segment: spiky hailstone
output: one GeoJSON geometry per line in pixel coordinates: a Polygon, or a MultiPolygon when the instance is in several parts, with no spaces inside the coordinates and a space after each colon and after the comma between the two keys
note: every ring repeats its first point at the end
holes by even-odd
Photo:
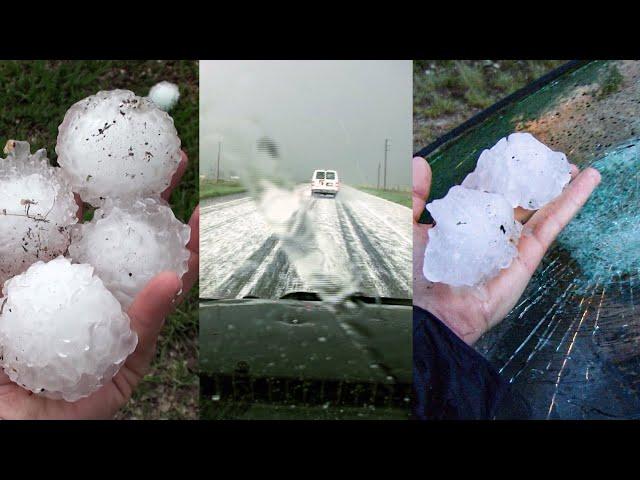
{"type": "Polygon", "coordinates": [[[106,383],[117,373],[127,357],[136,349],[137,337],[130,327],[130,320],[115,297],[107,290],[90,265],[74,264],[63,256],[47,262],[36,262],[24,273],[10,279],[4,286],[0,319],[0,363],[11,380],[29,390],[52,399],[62,399],[72,402],[89,395],[106,383]]]}
{"type": "Polygon", "coordinates": [[[471,286],[476,285],[498,274],[500,269],[507,268],[517,254],[517,245],[523,226],[515,220],[512,206],[500,195],[453,186],[444,198],[428,203],[427,208],[436,223],[428,232],[428,243],[426,248],[423,272],[426,279],[435,282],[440,282],[455,286],[471,286]]]}
{"type": "Polygon", "coordinates": [[[76,225],[72,230],[72,241],[69,252],[74,261],[94,265],[97,274],[126,309],[131,304],[134,298],[154,276],[163,271],[174,271],[180,278],[187,270],[190,253],[186,246],[190,237],[190,228],[176,219],[171,209],[160,200],[150,199],[140,199],[133,201],[107,200],[102,208],[96,210],[92,222],[76,225]]]}
{"type": "Polygon", "coordinates": [[[75,201],[70,184],[60,175],[59,169],[50,166],[44,148],[31,155],[28,142],[9,141],[5,147],[6,159],[0,159],[0,289],[3,283],[13,276],[23,272],[32,264],[39,260],[48,260],[65,253],[70,241],[69,227],[77,222],[76,214],[78,207],[75,201]]]}
{"type": "Polygon", "coordinates": [[[531,210],[540,208],[558,196],[570,180],[570,165],[564,153],[553,151],[529,133],[514,133],[497,142],[491,149],[483,151],[479,158],[475,170],[466,177],[462,184],[464,187],[503,195],[513,207],[520,207],[531,210]]]}
{"type": "Polygon", "coordinates": [[[149,97],[161,110],[168,112],[175,106],[179,99],[180,95],[178,86],[170,82],[162,81],[152,87],[149,92],[149,97]]]}
{"type": "Polygon", "coordinates": [[[82,199],[95,206],[102,204],[106,198],[141,197],[157,196],[168,187],[181,159],[180,142],[172,118],[147,98],[142,98],[127,90],[113,90],[100,92],[74,104],[66,113],[58,134],[56,149],[63,172],[82,199]]]}

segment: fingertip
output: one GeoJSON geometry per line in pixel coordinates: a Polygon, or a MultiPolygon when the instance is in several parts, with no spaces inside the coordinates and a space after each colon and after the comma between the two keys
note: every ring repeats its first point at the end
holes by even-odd
{"type": "Polygon", "coordinates": [[[187,246],[191,251],[199,251],[199,217],[200,215],[199,204],[194,210],[188,223],[191,230],[191,236],[189,242],[187,246]]]}
{"type": "Polygon", "coordinates": [[[584,174],[587,176],[597,185],[601,182],[601,175],[599,171],[592,167],[590,167],[584,170],[584,174]]]}
{"type": "Polygon", "coordinates": [[[572,179],[576,177],[580,171],[578,167],[574,164],[570,164],[570,175],[572,179]]]}
{"type": "Polygon", "coordinates": [[[420,157],[413,157],[412,161],[414,170],[414,178],[416,171],[420,173],[419,177],[420,176],[427,175],[430,179],[431,175],[431,169],[429,164],[424,158],[420,157]]]}

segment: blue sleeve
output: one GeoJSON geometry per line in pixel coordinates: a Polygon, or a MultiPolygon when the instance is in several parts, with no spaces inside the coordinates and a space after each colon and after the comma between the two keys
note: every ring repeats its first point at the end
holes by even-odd
{"type": "MultiPolygon", "coordinates": [[[[429,312],[414,305],[413,311],[414,396],[413,413],[415,418],[424,420],[443,419],[495,419],[504,407],[511,409],[514,404],[513,395],[508,385],[493,366],[477,352],[465,343],[442,322],[429,312]]],[[[520,413],[514,415],[519,418],[525,417],[526,408],[520,408],[520,413]]]]}

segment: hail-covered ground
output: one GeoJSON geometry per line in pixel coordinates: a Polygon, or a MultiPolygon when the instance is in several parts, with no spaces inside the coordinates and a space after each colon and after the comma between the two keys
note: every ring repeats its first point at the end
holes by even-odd
{"type": "MultiPolygon", "coordinates": [[[[410,298],[412,289],[411,264],[411,210],[405,207],[343,185],[337,197],[311,196],[309,184],[297,186],[294,193],[299,197],[301,209],[308,213],[309,222],[305,222],[306,227],[314,231],[295,231],[300,242],[311,236],[319,245],[318,262],[312,266],[317,277],[350,283],[351,287],[369,296],[410,298]],[[336,278],[336,273],[342,276],[345,268],[349,270],[345,278],[336,278]]],[[[201,206],[201,241],[200,296],[204,298],[241,298],[245,296],[256,296],[262,298],[278,298],[287,293],[299,291],[317,291],[317,287],[304,282],[282,247],[282,243],[250,196],[241,194],[207,201],[201,206]]]]}

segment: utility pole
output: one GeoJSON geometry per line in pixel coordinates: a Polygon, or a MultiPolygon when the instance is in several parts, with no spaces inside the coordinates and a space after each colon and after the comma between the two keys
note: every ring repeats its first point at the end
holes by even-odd
{"type": "Polygon", "coordinates": [[[379,161],[378,165],[377,176],[377,189],[380,189],[380,173],[381,165],[379,161]]]}
{"type": "Polygon", "coordinates": [[[390,140],[385,138],[384,164],[383,189],[386,190],[387,188],[387,161],[388,153],[390,149],[390,140]]]}
{"type": "Polygon", "coordinates": [[[220,167],[221,146],[222,143],[223,142],[219,141],[219,145],[217,161],[217,168],[216,179],[216,183],[219,183],[220,167]]]}

